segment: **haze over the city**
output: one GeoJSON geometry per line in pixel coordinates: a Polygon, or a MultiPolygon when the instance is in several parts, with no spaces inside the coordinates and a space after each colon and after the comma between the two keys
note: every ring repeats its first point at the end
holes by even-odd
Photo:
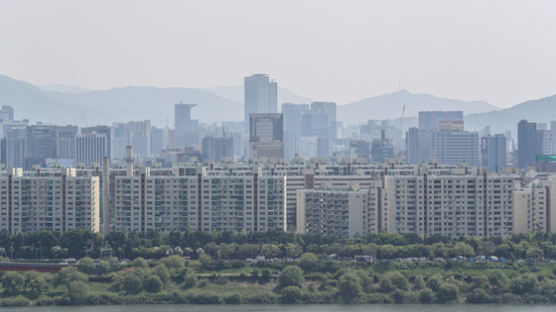
{"type": "Polygon", "coordinates": [[[245,76],[254,73],[268,73],[283,86],[307,98],[337,102],[341,105],[367,97],[392,92],[401,88],[418,93],[428,93],[443,97],[464,100],[483,100],[500,107],[508,107],[527,100],[553,95],[556,89],[556,18],[556,1],[463,1],[456,3],[441,1],[212,1],[173,1],[151,2],[131,1],[0,1],[0,74],[39,85],[61,84],[92,89],[104,89],[134,85],[162,87],[172,86],[194,88],[241,85],[245,76]]]}

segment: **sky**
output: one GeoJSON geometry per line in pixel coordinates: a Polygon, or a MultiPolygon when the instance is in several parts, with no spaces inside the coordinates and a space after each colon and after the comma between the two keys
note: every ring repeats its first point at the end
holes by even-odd
{"type": "Polygon", "coordinates": [[[0,74],[39,85],[60,84],[79,86],[90,89],[104,89],[134,85],[164,87],[205,87],[239,85],[243,83],[243,77],[255,73],[268,73],[278,84],[306,97],[344,104],[367,97],[393,92],[401,88],[416,93],[429,93],[443,97],[465,100],[485,100],[500,107],[508,107],[527,100],[549,96],[556,92],[556,1],[487,0],[444,1],[423,0],[417,1],[295,0],[149,1],[129,0],[107,1],[21,1],[1,0],[0,5],[0,74]]]}

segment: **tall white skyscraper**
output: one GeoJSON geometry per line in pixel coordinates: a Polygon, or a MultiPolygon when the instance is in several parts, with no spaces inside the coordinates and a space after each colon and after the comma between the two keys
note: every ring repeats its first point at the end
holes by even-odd
{"type": "Polygon", "coordinates": [[[268,75],[262,74],[256,74],[251,76],[245,77],[244,84],[244,125],[246,133],[249,131],[249,118],[250,114],[259,113],[277,113],[277,83],[274,81],[270,81],[268,75]]]}

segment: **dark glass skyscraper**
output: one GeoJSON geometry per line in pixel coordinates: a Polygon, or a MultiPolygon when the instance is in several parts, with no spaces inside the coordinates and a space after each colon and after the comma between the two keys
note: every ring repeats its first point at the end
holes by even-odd
{"type": "Polygon", "coordinates": [[[518,167],[522,169],[535,162],[539,143],[537,139],[538,138],[537,131],[537,124],[526,120],[521,120],[518,124],[518,167]]]}

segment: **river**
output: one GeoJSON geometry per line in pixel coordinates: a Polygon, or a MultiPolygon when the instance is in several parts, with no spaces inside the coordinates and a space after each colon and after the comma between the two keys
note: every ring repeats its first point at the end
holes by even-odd
{"type": "Polygon", "coordinates": [[[17,312],[131,312],[365,312],[457,312],[515,312],[519,311],[536,312],[552,312],[556,311],[556,305],[480,305],[464,304],[442,305],[389,305],[377,304],[375,305],[146,305],[92,306],[78,306],[62,307],[58,306],[40,307],[1,308],[2,311],[17,312]]]}

